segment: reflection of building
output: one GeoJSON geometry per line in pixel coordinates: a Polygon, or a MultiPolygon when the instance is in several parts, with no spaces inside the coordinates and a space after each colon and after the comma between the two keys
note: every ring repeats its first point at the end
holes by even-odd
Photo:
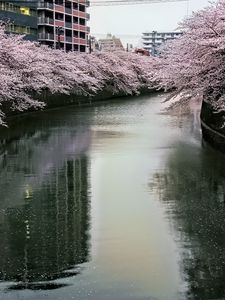
{"type": "Polygon", "coordinates": [[[109,51],[109,52],[113,51],[124,50],[124,48],[120,39],[115,37],[110,34],[108,34],[105,39],[100,39],[99,42],[99,46],[101,51],[109,51]]]}
{"type": "Polygon", "coordinates": [[[88,2],[84,0],[66,0],[68,1],[60,0],[49,0],[31,1],[26,0],[22,1],[12,1],[12,3],[5,1],[0,1],[0,20],[10,22],[7,26],[7,31],[25,34],[27,38],[33,40],[37,39],[43,44],[56,48],[59,48],[68,51],[75,51],[86,52],[88,40],[89,27],[87,27],[87,22],[89,18],[89,14],[86,12],[88,4],[88,2]]]}
{"type": "Polygon", "coordinates": [[[158,55],[158,50],[161,45],[167,41],[175,39],[182,35],[182,33],[180,32],[161,32],[154,31],[150,32],[146,32],[142,33],[142,46],[145,50],[149,51],[149,53],[155,56],[156,55],[158,55]]]}
{"type": "Polygon", "coordinates": [[[59,287],[56,283],[48,282],[51,280],[77,275],[76,265],[83,263],[88,260],[88,239],[89,211],[87,171],[87,158],[81,156],[76,159],[67,160],[61,168],[54,168],[50,174],[46,176],[46,180],[37,188],[25,187],[24,194],[24,204],[17,207],[7,208],[0,220],[0,237],[1,241],[0,254],[0,280],[19,282],[19,285],[11,286],[11,288],[48,288],[48,286],[59,287]]]}

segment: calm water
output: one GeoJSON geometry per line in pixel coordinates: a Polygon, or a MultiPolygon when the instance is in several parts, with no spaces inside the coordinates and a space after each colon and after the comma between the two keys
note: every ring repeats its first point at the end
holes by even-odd
{"type": "Polygon", "coordinates": [[[0,300],[69,300],[73,299],[114,300],[130,300],[225,299],[225,157],[202,144],[198,118],[196,111],[184,116],[161,114],[163,95],[116,101],[87,108],[70,107],[31,115],[16,120],[6,129],[0,131],[0,300]]]}

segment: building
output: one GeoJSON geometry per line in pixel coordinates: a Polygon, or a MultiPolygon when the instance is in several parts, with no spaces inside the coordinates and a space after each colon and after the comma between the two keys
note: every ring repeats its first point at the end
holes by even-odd
{"type": "Polygon", "coordinates": [[[104,39],[99,39],[98,43],[101,51],[107,51],[111,52],[112,51],[116,51],[120,50],[124,51],[124,48],[120,39],[116,37],[111,35],[112,34],[107,34],[106,38],[104,39]]]}
{"type": "Polygon", "coordinates": [[[38,40],[42,43],[49,46],[62,49],[66,51],[74,51],[85,52],[87,51],[88,41],[89,27],[87,26],[87,22],[89,19],[89,15],[86,11],[88,6],[88,1],[84,0],[41,0],[38,5],[38,22],[37,20],[38,27],[38,40]]]}
{"type": "Polygon", "coordinates": [[[89,53],[96,52],[100,51],[100,46],[98,41],[96,37],[92,36],[89,36],[89,53]]]}
{"type": "Polygon", "coordinates": [[[151,32],[146,32],[142,33],[142,39],[141,37],[142,43],[142,48],[146,50],[151,54],[156,57],[159,53],[159,47],[164,43],[167,41],[175,39],[182,35],[182,32],[161,32],[153,31],[151,32]]]}
{"type": "Polygon", "coordinates": [[[141,48],[136,48],[134,51],[134,53],[139,54],[145,56],[149,56],[150,55],[149,51],[141,48]]]}
{"type": "Polygon", "coordinates": [[[10,32],[21,34],[24,34],[26,39],[33,40],[37,40],[37,11],[33,4],[29,1],[21,1],[20,5],[18,5],[19,1],[17,2],[12,2],[12,3],[4,1],[0,1],[0,20],[2,20],[6,25],[6,30],[10,32]]]}
{"type": "Polygon", "coordinates": [[[7,23],[7,30],[11,32],[25,34],[27,39],[33,40],[37,40],[41,43],[49,46],[67,51],[72,51],[87,52],[88,40],[89,28],[86,23],[89,19],[89,15],[86,11],[89,4],[87,0],[45,0],[35,1],[25,0],[20,2],[0,1],[0,19],[7,23]]]}

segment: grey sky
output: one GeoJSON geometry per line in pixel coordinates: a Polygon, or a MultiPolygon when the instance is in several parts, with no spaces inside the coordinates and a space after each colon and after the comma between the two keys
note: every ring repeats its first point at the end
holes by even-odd
{"type": "MultiPolygon", "coordinates": [[[[124,6],[117,6],[95,7],[90,8],[89,11],[91,15],[90,26],[92,35],[111,33],[117,35],[119,35],[124,43],[129,42],[134,44],[138,44],[138,36],[140,36],[143,31],[150,31],[154,30],[163,31],[168,31],[176,29],[179,22],[187,15],[188,7],[187,2],[179,2],[175,3],[163,3],[147,4],[124,6]]],[[[209,0],[189,0],[189,14],[208,5],[209,0]]]]}

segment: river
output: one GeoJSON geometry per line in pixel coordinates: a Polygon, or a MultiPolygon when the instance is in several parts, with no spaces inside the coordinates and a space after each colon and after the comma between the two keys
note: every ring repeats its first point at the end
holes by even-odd
{"type": "Polygon", "coordinates": [[[0,129],[0,300],[7,300],[128,300],[225,299],[225,159],[223,155],[213,150],[202,142],[198,113],[192,109],[188,114],[164,113],[162,101],[165,95],[156,95],[114,100],[88,107],[69,107],[48,111],[29,114],[14,118],[9,124],[9,129],[0,129]]]}

